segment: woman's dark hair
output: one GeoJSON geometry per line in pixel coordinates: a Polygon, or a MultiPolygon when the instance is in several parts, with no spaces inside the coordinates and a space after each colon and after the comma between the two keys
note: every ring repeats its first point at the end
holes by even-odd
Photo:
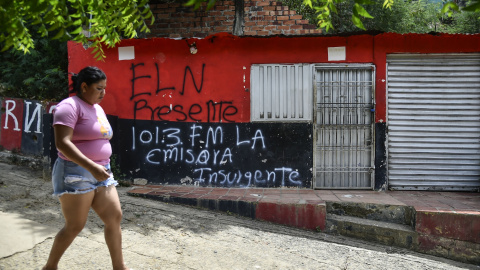
{"type": "Polygon", "coordinates": [[[106,75],[102,70],[97,67],[91,66],[89,66],[84,68],[77,74],[72,74],[71,78],[72,82],[71,86],[72,90],[69,92],[74,93],[80,93],[82,83],[84,82],[88,85],[107,79],[106,75]]]}

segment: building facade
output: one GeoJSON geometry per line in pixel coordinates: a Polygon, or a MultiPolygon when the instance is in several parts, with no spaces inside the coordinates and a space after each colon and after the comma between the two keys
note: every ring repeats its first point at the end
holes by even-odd
{"type": "Polygon", "coordinates": [[[107,50],[107,61],[97,63],[82,46],[74,43],[69,43],[70,71],[76,72],[86,65],[97,65],[109,75],[107,95],[102,105],[108,114],[118,117],[116,147],[122,169],[130,178],[146,178],[150,183],[240,187],[293,187],[327,189],[410,189],[477,190],[480,185],[480,145],[479,141],[480,75],[479,35],[401,35],[397,34],[355,35],[343,37],[307,37],[301,36],[239,37],[224,32],[204,38],[177,39],[161,38],[125,40],[116,48],[107,50]]]}
{"type": "MultiPolygon", "coordinates": [[[[91,53],[78,43],[69,43],[69,72],[76,72],[88,65],[98,66],[108,74],[107,94],[102,104],[114,128],[114,153],[122,171],[128,179],[143,178],[154,184],[179,184],[226,187],[290,187],[324,189],[349,189],[476,190],[480,189],[480,35],[414,34],[362,34],[343,36],[326,36],[293,11],[275,1],[218,1],[212,10],[186,8],[173,1],[150,1],[156,19],[149,35],[142,39],[123,40],[116,48],[105,48],[106,61],[96,61],[91,53]]],[[[2,145],[8,149],[22,145],[52,144],[49,140],[36,140],[29,132],[35,123],[32,117],[33,109],[14,100],[4,99],[2,118],[2,145]],[[22,113],[15,128],[12,116],[22,113]]]]}

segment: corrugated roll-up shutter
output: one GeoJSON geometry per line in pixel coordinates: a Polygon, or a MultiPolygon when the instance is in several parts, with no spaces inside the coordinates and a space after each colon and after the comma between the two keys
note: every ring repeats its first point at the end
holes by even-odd
{"type": "Polygon", "coordinates": [[[480,54],[430,54],[426,55],[401,54],[387,56],[388,118],[388,180],[390,189],[405,190],[478,190],[480,186],[480,54]]]}

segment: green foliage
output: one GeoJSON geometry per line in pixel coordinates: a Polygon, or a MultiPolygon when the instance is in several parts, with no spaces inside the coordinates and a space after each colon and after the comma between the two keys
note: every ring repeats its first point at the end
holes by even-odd
{"type": "Polygon", "coordinates": [[[460,33],[469,34],[480,33],[480,10],[475,12],[459,12],[452,14],[452,16],[445,21],[445,32],[450,33],[460,33]]]}
{"type": "Polygon", "coordinates": [[[303,0],[282,0],[281,2],[292,10],[294,10],[299,14],[303,15],[303,18],[313,23],[317,24],[315,12],[313,9],[308,6],[304,4],[303,0]]]}
{"type": "Polygon", "coordinates": [[[66,42],[62,42],[39,37],[39,34],[34,33],[34,48],[30,49],[30,53],[26,54],[13,48],[0,54],[0,95],[5,96],[19,98],[41,100],[49,100],[58,101],[68,96],[68,75],[67,77],[68,64],[67,47],[66,42]]]}
{"type": "MultiPolygon", "coordinates": [[[[378,0],[367,5],[366,8],[373,19],[363,20],[364,30],[373,31],[404,33],[425,33],[434,32],[457,33],[480,33],[480,12],[454,12],[450,18],[447,14],[442,15],[441,10],[442,7],[440,3],[432,3],[424,0],[414,1],[402,1],[398,0],[392,5],[393,1],[391,1],[387,9],[383,0],[378,0]]],[[[359,30],[358,26],[352,21],[353,10],[356,3],[353,1],[343,1],[336,5],[336,13],[331,14],[331,27],[327,34],[334,34],[354,32],[359,30]]],[[[301,14],[313,24],[318,24],[317,18],[314,10],[305,5],[303,0],[283,0],[282,2],[301,14]]]]}
{"type": "Polygon", "coordinates": [[[316,15],[316,20],[319,28],[325,28],[327,32],[331,29],[335,29],[334,28],[332,17],[339,13],[337,7],[343,3],[353,3],[351,10],[351,22],[357,27],[361,29],[366,30],[362,21],[362,18],[373,18],[367,11],[364,7],[364,5],[370,5],[372,2],[369,0],[353,0],[353,2],[349,2],[345,0],[304,0],[303,3],[305,6],[309,7],[315,11],[316,15]]]}
{"type": "Polygon", "coordinates": [[[207,3],[207,10],[212,8],[215,5],[216,1],[217,0],[188,0],[186,4],[185,2],[185,6],[193,6],[195,10],[196,9],[200,8],[200,7],[204,1],[205,2],[207,3]]]}
{"type": "Polygon", "coordinates": [[[458,12],[459,10],[459,8],[457,4],[453,2],[446,2],[441,11],[444,14],[448,14],[450,17],[455,11],[458,12]]]}
{"type": "Polygon", "coordinates": [[[122,173],[119,165],[118,158],[116,154],[112,154],[112,155],[110,158],[110,160],[111,170],[114,175],[115,178],[120,179],[125,179],[126,177],[127,176],[123,173],[122,173]]]}
{"type": "Polygon", "coordinates": [[[12,47],[27,54],[35,46],[31,25],[37,26],[36,30],[41,36],[60,41],[73,40],[94,47],[95,58],[102,60],[105,56],[102,48],[102,44],[113,48],[122,37],[133,38],[137,36],[137,31],[150,32],[144,20],[151,20],[152,24],[154,20],[153,15],[148,5],[148,0],[14,0],[0,0],[0,45],[3,52],[12,47]]]}
{"type": "Polygon", "coordinates": [[[110,160],[111,170],[113,174],[115,179],[119,184],[120,186],[124,187],[128,187],[132,185],[132,182],[126,179],[126,175],[123,173],[122,172],[119,163],[117,159],[118,158],[116,154],[112,154],[112,155],[110,158],[110,160]]]}
{"type": "MultiPolygon", "coordinates": [[[[416,1],[412,0],[280,0],[284,3],[301,14],[308,20],[317,24],[319,28],[325,29],[328,33],[339,33],[355,31],[359,29],[368,30],[378,30],[387,32],[410,33],[424,33],[440,29],[445,32],[461,31],[460,33],[466,33],[479,32],[478,27],[475,30],[480,12],[480,0],[470,0],[463,9],[458,5],[456,0],[449,0],[444,3],[443,8],[433,3],[429,3],[425,0],[416,1]],[[454,27],[449,27],[441,22],[442,14],[452,17],[459,22],[454,27]],[[472,22],[464,20],[468,18],[472,19],[477,16],[472,27],[472,22]],[[478,14],[471,16],[470,15],[460,16],[457,14],[469,13],[478,14]],[[460,26],[460,22],[466,22],[465,30],[460,26]]],[[[208,6],[213,6],[216,0],[188,0],[185,5],[197,8],[204,2],[208,2],[208,6]]]]}
{"type": "Polygon", "coordinates": [[[371,6],[373,15],[376,20],[369,20],[366,24],[368,30],[372,30],[385,32],[408,33],[427,33],[436,31],[436,26],[439,22],[438,10],[440,6],[438,4],[428,3],[423,0],[417,1],[398,1],[389,9],[384,9],[381,2],[377,2],[371,6]]]}
{"type": "Polygon", "coordinates": [[[399,1],[389,10],[382,12],[379,7],[375,13],[377,20],[372,24],[371,29],[387,32],[406,33],[422,33],[437,32],[437,28],[440,24],[440,19],[438,11],[440,7],[440,4],[430,3],[424,0],[420,0],[418,1],[399,1]]]}
{"type": "MultiPolygon", "coordinates": [[[[424,1],[396,0],[382,0],[378,1],[360,0],[303,0],[303,5],[310,7],[316,12],[316,21],[320,28],[325,28],[327,32],[331,29],[336,29],[336,26],[340,25],[344,28],[351,28],[343,26],[352,24],[357,28],[365,30],[378,30],[402,33],[423,33],[437,30],[438,25],[444,32],[452,32],[454,30],[445,25],[441,25],[440,21],[442,14],[446,14],[451,17],[457,17],[461,20],[462,17],[457,14],[468,13],[480,14],[480,0],[472,0],[467,3],[465,7],[461,8],[457,5],[456,1],[445,1],[442,8],[433,2],[424,1]],[[350,14],[351,18],[349,21],[344,14],[350,14]],[[363,20],[365,24],[361,23],[363,18],[373,19],[375,20],[363,20]]],[[[463,29],[462,31],[470,32],[475,31],[468,26],[472,23],[467,23],[467,30],[463,29]]],[[[346,32],[341,30],[336,32],[346,32]]],[[[467,15],[466,17],[473,18],[467,15]]]]}

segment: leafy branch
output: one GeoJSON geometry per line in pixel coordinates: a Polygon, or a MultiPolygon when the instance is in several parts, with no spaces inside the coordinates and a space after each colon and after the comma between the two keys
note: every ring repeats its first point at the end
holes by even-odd
{"type": "Polygon", "coordinates": [[[11,48],[28,53],[34,46],[31,26],[36,26],[37,31],[44,37],[55,40],[71,40],[80,42],[94,48],[94,53],[97,60],[105,59],[105,55],[102,48],[102,44],[112,48],[123,38],[136,38],[138,32],[150,32],[146,23],[149,19],[153,25],[154,18],[148,4],[148,0],[14,0],[0,0],[0,44],[2,52],[11,48]]]}

